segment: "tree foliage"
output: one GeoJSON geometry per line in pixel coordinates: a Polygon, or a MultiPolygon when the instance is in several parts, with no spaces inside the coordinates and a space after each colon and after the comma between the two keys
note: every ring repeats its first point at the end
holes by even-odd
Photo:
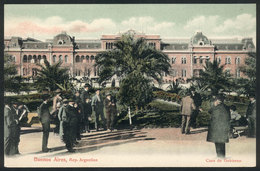
{"type": "Polygon", "coordinates": [[[15,64],[13,62],[12,56],[8,54],[4,54],[4,88],[6,92],[12,92],[19,93],[20,91],[22,78],[21,77],[17,75],[17,70],[15,64]]]}
{"type": "Polygon", "coordinates": [[[118,77],[120,81],[120,91],[119,95],[122,103],[129,105],[135,105],[142,104],[145,102],[147,102],[148,96],[146,97],[150,91],[151,83],[152,79],[157,80],[160,84],[162,76],[162,72],[169,73],[169,69],[170,65],[168,56],[162,52],[157,50],[153,47],[149,46],[145,39],[141,38],[135,39],[133,35],[128,34],[124,34],[119,41],[115,42],[114,49],[100,53],[96,57],[96,63],[95,65],[99,67],[99,84],[110,79],[114,76],[118,77]]]}
{"type": "Polygon", "coordinates": [[[244,90],[246,94],[255,94],[256,92],[256,53],[254,52],[250,52],[245,60],[245,65],[240,67],[241,71],[247,76],[247,81],[243,81],[241,86],[243,86],[245,90],[244,90]]]}
{"type": "Polygon", "coordinates": [[[70,77],[69,79],[68,69],[66,68],[62,68],[61,65],[63,63],[59,62],[52,65],[46,60],[44,60],[44,64],[36,64],[41,67],[38,69],[37,70],[37,75],[35,83],[38,90],[48,89],[51,91],[53,91],[57,89],[57,88],[61,88],[64,87],[65,89],[68,88],[70,77]]]}
{"type": "Polygon", "coordinates": [[[230,75],[227,74],[223,69],[224,65],[220,66],[216,59],[212,62],[206,62],[206,66],[205,64],[204,69],[200,74],[200,77],[194,77],[193,79],[198,82],[201,87],[201,90],[210,90],[210,94],[212,95],[216,95],[220,93],[221,92],[225,92],[230,91],[231,84],[230,83],[230,75]]]}

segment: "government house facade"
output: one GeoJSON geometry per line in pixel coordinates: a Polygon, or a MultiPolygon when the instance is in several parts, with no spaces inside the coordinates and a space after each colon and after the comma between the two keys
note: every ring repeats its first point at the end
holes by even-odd
{"type": "MultiPolygon", "coordinates": [[[[68,68],[71,76],[79,78],[86,77],[93,79],[98,78],[98,68],[94,67],[96,55],[101,52],[112,49],[115,41],[119,40],[122,34],[120,33],[113,35],[103,35],[98,39],[77,39],[69,35],[65,32],[62,32],[54,37],[53,39],[47,40],[45,42],[31,38],[24,39],[17,37],[5,38],[4,43],[5,47],[4,52],[12,56],[13,61],[17,67],[18,75],[29,78],[37,76],[37,63],[43,63],[44,58],[52,64],[62,60],[62,67],[68,68]]],[[[129,30],[127,33],[132,34],[136,37],[142,37],[146,39],[148,44],[168,55],[171,64],[170,75],[163,74],[163,82],[166,83],[177,79],[185,82],[190,78],[194,76],[199,76],[200,72],[205,64],[206,61],[212,61],[216,59],[224,66],[224,70],[230,73],[234,77],[243,77],[243,74],[239,71],[240,66],[245,64],[245,60],[248,56],[248,52],[256,50],[252,38],[244,38],[240,40],[235,38],[231,39],[211,39],[207,37],[201,32],[196,32],[191,38],[183,39],[163,39],[158,35],[147,35],[144,33],[139,33],[133,30],[129,30]]]]}

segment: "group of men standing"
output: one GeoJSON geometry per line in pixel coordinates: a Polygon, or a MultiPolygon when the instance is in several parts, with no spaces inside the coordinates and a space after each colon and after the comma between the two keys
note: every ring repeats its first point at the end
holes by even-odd
{"type": "Polygon", "coordinates": [[[4,144],[5,146],[4,151],[6,155],[11,155],[20,154],[19,151],[18,147],[20,140],[20,127],[26,125],[27,123],[27,115],[29,111],[27,107],[19,102],[15,101],[12,102],[10,98],[6,97],[4,100],[5,107],[4,108],[4,144]]]}
{"type": "MultiPolygon", "coordinates": [[[[225,143],[229,142],[231,123],[231,117],[230,108],[224,104],[224,95],[214,96],[211,100],[211,106],[209,111],[208,111],[211,117],[209,124],[207,137],[207,141],[215,143],[216,152],[218,157],[225,158],[226,151],[225,148],[225,143]]],[[[191,119],[193,123],[196,122],[196,118],[198,114],[202,110],[200,107],[202,101],[198,94],[196,96],[194,91],[190,91],[182,100],[181,103],[181,112],[182,116],[181,133],[184,134],[190,134],[191,119]]],[[[251,94],[249,99],[250,99],[246,114],[246,118],[248,122],[248,126],[247,135],[249,137],[256,137],[256,104],[255,95],[251,94]]]]}
{"type": "Polygon", "coordinates": [[[107,93],[105,100],[100,94],[100,89],[97,89],[94,96],[92,98],[89,91],[91,85],[86,84],[81,92],[77,91],[74,95],[65,95],[62,97],[60,90],[57,90],[55,95],[53,99],[53,109],[50,113],[47,104],[51,97],[47,94],[43,96],[43,102],[40,106],[38,111],[43,130],[42,149],[43,152],[48,152],[52,149],[47,148],[49,132],[50,130],[50,117],[53,116],[56,127],[54,129],[54,133],[59,133],[67,148],[69,152],[74,152],[73,146],[79,143],[78,140],[81,140],[81,133],[90,132],[90,127],[91,115],[94,114],[95,116],[95,128],[97,132],[102,126],[104,130],[112,131],[114,128],[114,118],[117,112],[116,107],[116,103],[115,98],[112,97],[110,93],[107,93]],[[105,105],[106,117],[105,119],[104,112],[104,107],[105,105]],[[98,119],[101,117],[102,125],[98,119]]]}

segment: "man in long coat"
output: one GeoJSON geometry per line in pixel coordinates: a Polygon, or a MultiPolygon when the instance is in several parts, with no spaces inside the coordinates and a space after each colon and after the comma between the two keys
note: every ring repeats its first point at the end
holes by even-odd
{"type": "Polygon", "coordinates": [[[103,100],[101,96],[100,95],[100,90],[98,89],[96,90],[96,94],[97,95],[93,96],[92,101],[92,112],[94,113],[95,117],[95,125],[96,131],[98,131],[100,126],[99,117],[100,115],[101,117],[101,118],[103,125],[105,131],[106,129],[106,123],[104,115],[104,109],[103,100]]]}
{"type": "Polygon", "coordinates": [[[74,103],[73,99],[69,99],[68,102],[69,102],[65,109],[66,117],[67,118],[63,120],[64,136],[64,141],[66,145],[67,150],[70,152],[75,152],[75,149],[74,151],[73,146],[76,140],[77,126],[78,119],[77,114],[76,108],[74,107],[74,103]]]}
{"type": "Polygon", "coordinates": [[[91,98],[88,96],[87,95],[84,103],[82,103],[82,113],[84,126],[84,130],[88,131],[89,133],[90,131],[89,125],[91,123],[89,122],[91,119],[92,109],[91,102],[91,98]]]}
{"type": "Polygon", "coordinates": [[[112,98],[111,93],[107,93],[104,103],[105,103],[106,114],[107,126],[110,131],[112,131],[114,128],[114,120],[116,113],[116,102],[114,98],[112,98]]]}
{"type": "Polygon", "coordinates": [[[43,103],[40,105],[38,113],[39,111],[39,116],[42,126],[43,131],[42,146],[42,152],[49,152],[50,150],[51,149],[47,148],[49,135],[50,127],[50,114],[48,102],[50,98],[51,97],[47,94],[44,94],[43,97],[43,103]]]}
{"type": "Polygon", "coordinates": [[[186,133],[184,134],[189,134],[190,132],[190,119],[194,109],[195,109],[194,101],[193,100],[190,95],[189,93],[188,95],[183,98],[181,102],[181,111],[182,117],[181,132],[182,134],[186,133]]]}
{"type": "Polygon", "coordinates": [[[18,121],[18,117],[14,108],[11,104],[10,98],[6,97],[4,103],[5,103],[4,112],[4,144],[5,146],[4,151],[6,155],[12,155],[19,154],[18,147],[18,143],[20,142],[17,142],[18,136],[19,133],[17,131],[19,130],[18,121]]]}
{"type": "Polygon", "coordinates": [[[54,132],[54,133],[58,134],[59,132],[59,127],[60,125],[58,117],[58,113],[60,108],[62,104],[61,90],[59,89],[58,88],[55,92],[56,95],[54,96],[53,100],[53,104],[51,113],[53,117],[53,121],[55,125],[54,132]]]}
{"type": "Polygon", "coordinates": [[[256,101],[254,95],[250,95],[250,101],[247,109],[246,116],[246,117],[248,121],[248,137],[255,137],[256,135],[256,101]]]}
{"type": "Polygon", "coordinates": [[[59,132],[59,136],[60,136],[63,141],[64,139],[64,133],[63,122],[66,121],[67,117],[66,116],[65,110],[68,103],[68,99],[63,99],[63,103],[59,110],[58,116],[60,123],[59,132]]]}
{"type": "Polygon", "coordinates": [[[217,157],[224,158],[226,153],[225,150],[225,143],[228,143],[229,141],[230,120],[230,113],[228,108],[223,103],[223,98],[220,96],[218,96],[213,99],[213,105],[209,111],[209,112],[211,115],[211,119],[209,125],[207,137],[207,141],[215,143],[216,153],[217,153],[217,157]]]}

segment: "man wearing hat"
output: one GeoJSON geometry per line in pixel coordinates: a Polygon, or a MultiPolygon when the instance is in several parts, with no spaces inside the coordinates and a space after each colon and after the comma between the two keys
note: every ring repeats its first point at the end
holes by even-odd
{"type": "Polygon", "coordinates": [[[64,139],[64,131],[63,122],[67,120],[67,118],[66,114],[65,109],[68,103],[68,99],[64,98],[66,99],[63,99],[63,101],[62,105],[59,110],[58,115],[58,116],[60,123],[59,131],[59,135],[63,141],[64,139]]]}
{"type": "Polygon", "coordinates": [[[43,102],[40,106],[38,112],[39,117],[42,125],[43,134],[42,143],[42,152],[49,152],[50,150],[51,149],[47,148],[49,135],[50,127],[50,114],[48,102],[49,102],[50,96],[48,94],[44,94],[42,98],[43,98],[43,102]]]}
{"type": "Polygon", "coordinates": [[[16,140],[20,139],[18,137],[18,132],[17,132],[19,129],[18,123],[19,125],[18,119],[18,115],[17,115],[15,110],[11,103],[11,99],[9,97],[5,97],[4,102],[5,105],[4,110],[4,144],[5,146],[4,151],[6,155],[12,155],[19,154],[18,147],[19,141],[16,140]]]}
{"type": "Polygon", "coordinates": [[[96,131],[98,131],[100,127],[99,118],[100,115],[102,122],[104,130],[106,130],[106,123],[104,115],[104,106],[102,97],[100,95],[100,89],[97,89],[96,92],[95,96],[92,97],[92,104],[91,102],[92,108],[92,112],[94,113],[95,117],[95,125],[96,131]]]}
{"type": "Polygon", "coordinates": [[[225,158],[225,143],[228,143],[229,141],[230,120],[230,114],[229,110],[226,105],[223,104],[223,97],[221,96],[216,96],[213,100],[213,105],[209,111],[209,112],[211,115],[211,119],[209,125],[207,137],[207,141],[215,143],[216,153],[217,153],[217,157],[221,158],[225,158]]]}
{"type": "Polygon", "coordinates": [[[66,145],[67,150],[70,152],[75,152],[75,150],[73,148],[74,143],[76,142],[77,124],[78,121],[76,108],[74,107],[74,103],[75,103],[71,97],[69,100],[68,98],[68,104],[65,109],[65,113],[66,119],[63,120],[64,136],[64,141],[66,145]]]}
{"type": "Polygon", "coordinates": [[[187,95],[187,96],[184,97],[181,102],[181,111],[182,117],[181,132],[182,134],[186,133],[184,134],[189,134],[190,132],[190,120],[192,113],[195,108],[194,102],[190,95],[189,91],[187,95]]]}
{"type": "Polygon", "coordinates": [[[89,88],[91,87],[90,84],[86,83],[84,86],[84,88],[81,93],[80,98],[81,98],[81,102],[84,103],[86,98],[89,97],[90,97],[89,88]]]}
{"type": "Polygon", "coordinates": [[[254,94],[250,94],[249,98],[250,100],[247,110],[246,115],[246,117],[248,121],[248,137],[255,137],[256,135],[256,101],[255,96],[254,94]]]}
{"type": "Polygon", "coordinates": [[[114,98],[112,98],[111,93],[107,93],[106,96],[104,103],[105,103],[106,117],[107,122],[107,126],[108,130],[112,131],[114,128],[114,118],[116,114],[116,102],[114,98]]]}

